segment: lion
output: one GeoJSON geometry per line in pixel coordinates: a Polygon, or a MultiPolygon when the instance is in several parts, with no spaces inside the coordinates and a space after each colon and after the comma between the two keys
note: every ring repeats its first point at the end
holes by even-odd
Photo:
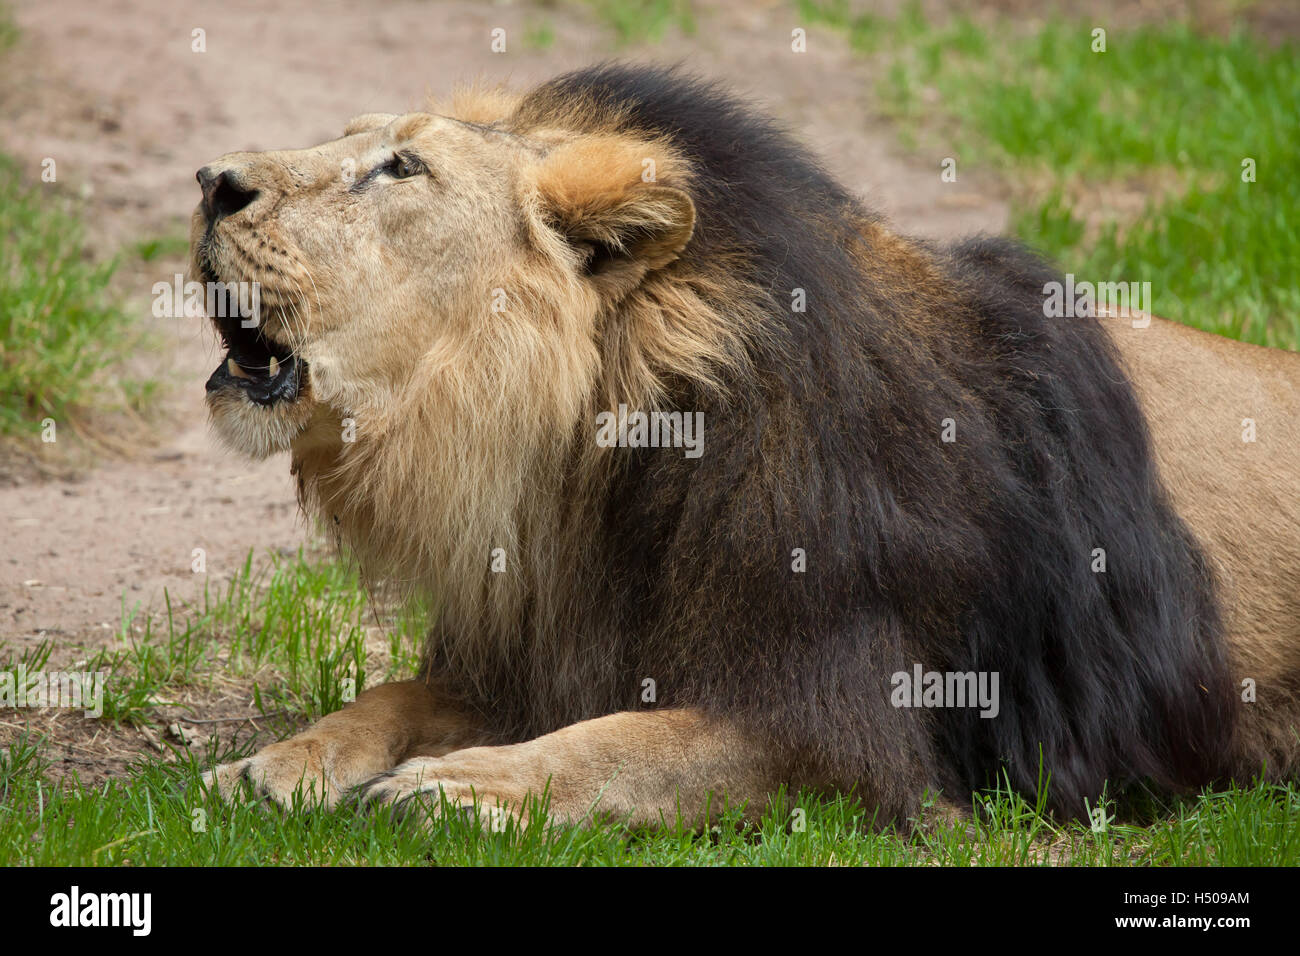
{"type": "Polygon", "coordinates": [[[360,115],[334,140],[309,149],[227,154],[198,172],[203,198],[192,219],[192,270],[208,282],[260,283],[261,314],[213,318],[228,355],[206,384],[211,421],[222,442],[254,459],[287,452],[301,501],[359,561],[367,576],[404,583],[436,605],[417,679],[374,687],[302,733],[208,772],[208,785],[289,806],[297,792],[322,805],[487,808],[522,820],[542,797],[552,820],[705,825],[729,805],[758,816],[782,789],[853,793],[881,824],[914,820],[928,791],[956,804],[1001,781],[1063,816],[1079,816],[1102,795],[1138,785],[1174,794],[1225,781],[1295,775],[1300,693],[1300,356],[1236,343],[1149,316],[1048,318],[1043,295],[1060,274],[1012,241],[983,237],[944,245],[902,237],[852,196],[780,127],[721,87],[675,69],[607,64],[564,75],[524,92],[473,87],[422,113],[360,115]]]}

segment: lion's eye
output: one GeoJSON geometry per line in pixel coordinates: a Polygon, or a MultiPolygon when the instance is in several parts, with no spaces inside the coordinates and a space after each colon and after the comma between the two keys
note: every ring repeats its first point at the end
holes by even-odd
{"type": "Polygon", "coordinates": [[[390,173],[395,179],[404,179],[412,177],[422,172],[424,168],[422,163],[414,157],[406,154],[397,154],[387,166],[390,173]]]}

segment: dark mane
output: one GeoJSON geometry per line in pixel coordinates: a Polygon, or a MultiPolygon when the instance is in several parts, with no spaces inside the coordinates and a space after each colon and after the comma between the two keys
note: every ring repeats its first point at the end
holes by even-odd
{"type": "MultiPolygon", "coordinates": [[[[704,455],[690,460],[674,449],[626,450],[595,511],[579,516],[594,529],[555,587],[564,633],[537,633],[495,674],[454,675],[506,736],[537,733],[614,710],[696,704],[735,717],[772,740],[799,781],[856,790],[888,819],[914,812],[922,788],[941,785],[958,800],[1005,772],[1020,792],[1035,793],[1041,760],[1053,809],[1076,815],[1102,791],[1147,779],[1168,790],[1202,785],[1222,772],[1233,734],[1232,697],[1212,579],[1202,554],[1165,498],[1138,403],[1105,333],[1094,319],[1044,317],[1042,285],[1059,277],[1042,261],[1009,241],[979,238],[945,248],[896,236],[854,199],[787,134],[721,90],[677,71],[612,64],[563,76],[527,94],[508,125],[522,130],[557,123],[588,131],[633,131],[669,138],[692,165],[697,230],[685,252],[659,282],[738,271],[760,296],[765,325],[745,340],[751,362],[718,396],[681,381],[672,397],[676,409],[705,413],[704,455]],[[985,720],[974,709],[901,709],[890,704],[891,674],[924,670],[999,672],[1000,714],[985,720]],[[1091,570],[1096,548],[1105,549],[1105,572],[1091,570]],[[806,554],[806,571],[791,570],[795,548],[806,554]],[[802,289],[807,311],[791,309],[795,289],[802,289]],[[946,419],[955,425],[956,442],[941,440],[946,419]],[[646,679],[654,680],[655,702],[641,697],[646,679]],[[528,686],[527,700],[506,692],[528,686]]],[[[433,669],[456,667],[434,653],[433,669]]]]}

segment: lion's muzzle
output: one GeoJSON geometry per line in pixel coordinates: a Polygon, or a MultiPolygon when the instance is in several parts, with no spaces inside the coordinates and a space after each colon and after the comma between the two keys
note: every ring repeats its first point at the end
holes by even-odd
{"type": "Polygon", "coordinates": [[[272,354],[264,367],[243,359],[236,359],[232,354],[212,373],[205,386],[208,393],[230,388],[242,389],[251,402],[268,406],[280,401],[296,399],[301,387],[301,373],[305,364],[291,354],[282,360],[272,354]]]}

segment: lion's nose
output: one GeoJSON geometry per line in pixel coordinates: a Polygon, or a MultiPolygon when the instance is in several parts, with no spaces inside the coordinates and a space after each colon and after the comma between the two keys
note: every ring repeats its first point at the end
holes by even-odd
{"type": "Polygon", "coordinates": [[[201,187],[203,195],[202,204],[204,214],[208,221],[213,223],[222,218],[238,212],[250,204],[258,196],[258,190],[244,187],[238,171],[229,169],[216,171],[210,166],[206,166],[197,171],[196,178],[201,187]]]}

